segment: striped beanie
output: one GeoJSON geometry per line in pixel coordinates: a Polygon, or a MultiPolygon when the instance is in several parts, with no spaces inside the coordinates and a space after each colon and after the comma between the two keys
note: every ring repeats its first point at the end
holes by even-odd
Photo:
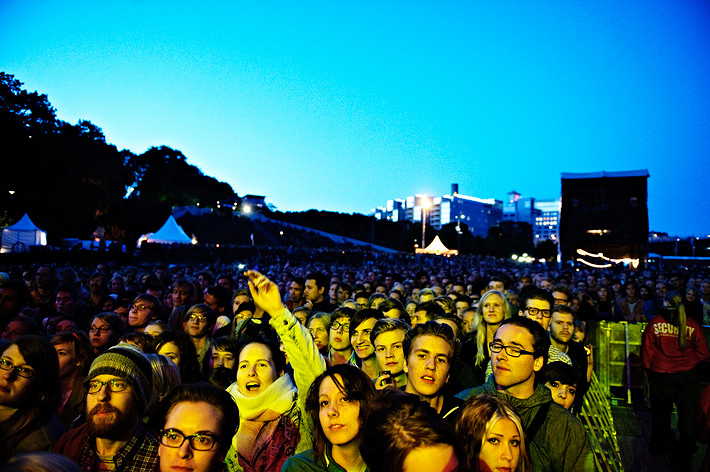
{"type": "Polygon", "coordinates": [[[97,376],[104,374],[112,375],[126,380],[131,386],[139,403],[140,411],[144,410],[150,399],[152,392],[152,368],[148,359],[138,347],[127,343],[122,343],[112,347],[108,351],[98,356],[92,363],[87,378],[90,380],[97,376]]]}

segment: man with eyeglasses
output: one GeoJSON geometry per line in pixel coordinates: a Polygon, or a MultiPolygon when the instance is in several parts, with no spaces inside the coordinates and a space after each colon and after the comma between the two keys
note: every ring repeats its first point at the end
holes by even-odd
{"type": "Polygon", "coordinates": [[[128,320],[129,327],[135,332],[144,332],[147,325],[152,321],[158,319],[161,312],[161,302],[155,297],[148,294],[141,294],[135,298],[129,307],[128,320]]]}
{"type": "Polygon", "coordinates": [[[163,427],[159,434],[160,445],[158,450],[161,472],[173,472],[182,470],[196,472],[215,472],[223,470],[223,463],[239,423],[239,416],[236,404],[229,393],[212,385],[204,384],[185,384],[174,387],[162,401],[165,413],[163,427]]]}
{"type": "MultiPolygon", "coordinates": [[[[539,323],[547,333],[549,330],[552,320],[552,308],[556,305],[552,293],[546,290],[534,287],[530,287],[521,294],[521,305],[520,315],[535,321],[539,323]]],[[[572,366],[571,358],[565,353],[554,345],[550,343],[548,353],[548,362],[562,361],[572,366]]]]}
{"type": "Polygon", "coordinates": [[[183,323],[185,333],[189,335],[197,353],[197,358],[203,375],[209,374],[209,362],[212,345],[212,331],[216,321],[217,317],[216,313],[208,306],[204,304],[195,304],[184,314],[183,323]]]}
{"type": "Polygon", "coordinates": [[[483,386],[463,391],[456,396],[465,400],[481,394],[496,395],[509,403],[520,416],[529,448],[533,471],[583,471],[594,470],[594,461],[585,429],[576,417],[559,405],[553,402],[550,390],[543,385],[535,383],[536,374],[545,366],[550,339],[541,325],[525,317],[519,316],[502,321],[490,345],[493,374],[483,386]]]}
{"type": "Polygon", "coordinates": [[[326,357],[333,365],[348,363],[357,367],[356,356],[354,350],[351,344],[350,331],[350,322],[352,317],[355,313],[355,310],[347,307],[340,307],[334,310],[332,315],[329,336],[330,345],[328,353],[326,357]]]}
{"type": "Polygon", "coordinates": [[[84,471],[143,472],[157,471],[158,441],[143,424],[141,418],[152,391],[152,371],[149,361],[140,350],[130,344],[119,344],[97,357],[91,365],[85,386],[87,392],[86,405],[86,423],[65,433],[56,444],[54,451],[64,455],[73,460],[84,471]]]}

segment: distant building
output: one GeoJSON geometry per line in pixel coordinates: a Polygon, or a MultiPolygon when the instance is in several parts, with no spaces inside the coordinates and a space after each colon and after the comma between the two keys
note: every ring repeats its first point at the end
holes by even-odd
{"type": "Polygon", "coordinates": [[[647,182],[649,174],[647,169],[620,172],[562,173],[562,200],[560,224],[560,254],[563,261],[573,260],[597,267],[606,267],[619,260],[632,260],[642,264],[648,254],[649,232],[647,197],[647,182]]]}
{"type": "Polygon", "coordinates": [[[488,229],[499,224],[503,216],[503,205],[500,200],[472,197],[458,193],[458,184],[452,184],[451,194],[434,197],[420,194],[399,199],[389,200],[385,206],[374,209],[373,213],[376,218],[394,221],[409,221],[418,223],[422,221],[423,208],[426,208],[427,225],[439,230],[444,225],[454,222],[461,222],[466,224],[473,235],[485,237],[488,233],[488,229]]]}
{"type": "Polygon", "coordinates": [[[508,192],[509,199],[503,208],[503,221],[507,221],[524,222],[534,226],[537,217],[541,215],[541,211],[536,208],[535,203],[535,198],[529,197],[524,197],[515,191],[508,192]]]}
{"type": "Polygon", "coordinates": [[[535,217],[535,222],[533,226],[534,238],[535,245],[543,241],[550,240],[556,243],[559,241],[559,219],[561,204],[561,199],[556,199],[552,200],[536,200],[535,207],[539,212],[535,217]]]}

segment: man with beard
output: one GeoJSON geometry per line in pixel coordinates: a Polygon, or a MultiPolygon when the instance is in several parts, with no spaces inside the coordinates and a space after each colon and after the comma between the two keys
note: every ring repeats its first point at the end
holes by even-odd
{"type": "Polygon", "coordinates": [[[574,325],[575,317],[571,307],[564,305],[555,305],[552,311],[552,321],[548,329],[550,337],[551,344],[561,351],[568,355],[578,375],[577,386],[577,393],[574,403],[574,411],[580,411],[583,401],[584,395],[588,389],[588,385],[591,380],[592,370],[592,365],[588,360],[588,356],[591,356],[591,351],[588,353],[583,345],[572,340],[572,336],[574,332],[574,325]]]}
{"type": "Polygon", "coordinates": [[[132,345],[120,344],[97,357],[92,364],[87,378],[86,423],[65,433],[56,444],[54,451],[62,454],[76,462],[82,471],[142,472],[152,472],[157,470],[158,459],[158,441],[144,426],[141,418],[152,391],[152,370],[149,362],[143,353],[132,345]]]}

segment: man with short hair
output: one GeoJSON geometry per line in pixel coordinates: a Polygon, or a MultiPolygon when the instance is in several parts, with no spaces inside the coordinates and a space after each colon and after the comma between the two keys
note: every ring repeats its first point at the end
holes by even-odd
{"type": "Polygon", "coordinates": [[[158,465],[158,441],[144,425],[141,419],[152,392],[152,370],[149,361],[138,348],[127,344],[119,344],[97,357],[91,365],[87,378],[86,423],[78,428],[71,429],[61,437],[53,450],[66,456],[75,462],[83,471],[144,472],[156,472],[158,465]]]}
{"type": "MultiPolygon", "coordinates": [[[[552,308],[554,305],[554,301],[550,292],[546,290],[534,287],[530,287],[523,292],[521,299],[521,308],[519,312],[520,315],[535,321],[539,323],[547,333],[552,320],[552,308]]],[[[549,345],[549,353],[548,351],[549,362],[562,361],[570,365],[573,365],[568,355],[561,351],[553,345],[549,345]]]]}
{"type": "Polygon", "coordinates": [[[128,324],[129,328],[136,332],[144,332],[147,325],[152,321],[158,319],[161,312],[161,305],[159,300],[154,296],[146,294],[142,294],[137,296],[133,301],[129,307],[128,318],[128,324]]]}
{"type": "Polygon", "coordinates": [[[182,384],[171,390],[162,402],[166,411],[162,429],[159,434],[160,442],[158,452],[160,459],[160,472],[186,471],[197,472],[218,472],[224,469],[224,461],[239,423],[239,415],[237,406],[230,394],[210,384],[182,384]]]}
{"type": "Polygon", "coordinates": [[[332,313],[337,307],[329,302],[330,301],[326,298],[327,294],[326,289],[328,285],[328,281],[324,274],[317,272],[307,274],[304,292],[304,297],[312,306],[312,311],[318,311],[328,313],[332,313]]]}
{"type": "Polygon", "coordinates": [[[185,333],[189,335],[197,354],[197,359],[203,375],[209,374],[209,353],[211,352],[212,340],[212,331],[216,321],[217,317],[216,313],[208,306],[204,304],[195,304],[184,314],[183,323],[185,333]]]}
{"type": "Polygon", "coordinates": [[[332,313],[329,336],[330,346],[326,358],[330,360],[333,365],[348,363],[357,366],[356,356],[351,344],[350,331],[350,326],[351,320],[356,312],[353,308],[339,307],[332,313]]]}
{"type": "Polygon", "coordinates": [[[504,294],[506,293],[506,286],[505,281],[502,277],[494,276],[489,279],[489,282],[487,287],[488,291],[493,290],[500,292],[504,294]]]}
{"type": "Polygon", "coordinates": [[[288,289],[288,298],[285,304],[288,309],[293,312],[297,308],[307,303],[304,297],[305,284],[306,282],[304,278],[300,277],[295,277],[290,283],[288,289]]]}
{"type": "Polygon", "coordinates": [[[204,292],[204,304],[211,308],[215,313],[217,317],[213,331],[226,326],[232,321],[230,316],[231,312],[230,307],[231,297],[231,293],[221,285],[213,285],[206,288],[204,292]]]}
{"type": "Polygon", "coordinates": [[[554,305],[571,305],[571,294],[569,290],[566,286],[562,285],[554,285],[551,290],[554,301],[554,305]]]}
{"type": "Polygon", "coordinates": [[[411,325],[413,327],[420,323],[424,323],[428,321],[433,321],[438,316],[443,316],[446,314],[443,308],[437,303],[433,301],[420,302],[415,308],[415,313],[411,317],[411,325]]]}
{"type": "Polygon", "coordinates": [[[407,384],[405,388],[405,392],[417,395],[435,409],[439,415],[451,424],[455,424],[456,413],[462,402],[454,397],[444,394],[445,388],[450,376],[450,370],[458,351],[458,343],[454,340],[453,330],[447,325],[429,321],[413,327],[405,335],[403,343],[405,358],[405,369],[407,373],[407,384]]]}
{"type": "Polygon", "coordinates": [[[404,367],[405,361],[403,346],[403,341],[406,333],[410,328],[403,320],[396,318],[385,318],[377,320],[370,333],[370,338],[374,348],[380,372],[390,372],[389,376],[385,375],[379,376],[376,381],[376,387],[380,388],[385,387],[390,378],[396,388],[403,388],[407,383],[407,374],[404,367]]]}
{"type": "Polygon", "coordinates": [[[190,307],[195,301],[195,287],[191,282],[183,278],[179,278],[172,284],[172,299],[173,309],[182,306],[190,307]]]}
{"type": "Polygon", "coordinates": [[[495,395],[507,401],[520,416],[525,433],[533,471],[565,472],[594,470],[594,461],[586,431],[578,419],[562,407],[553,402],[549,389],[543,385],[535,383],[535,377],[545,364],[550,342],[546,332],[539,324],[525,317],[514,317],[503,321],[495,334],[494,340],[490,345],[493,374],[484,385],[463,391],[456,397],[465,400],[481,394],[495,395]]]}
{"type": "Polygon", "coordinates": [[[588,355],[583,345],[572,340],[574,329],[575,316],[571,308],[565,305],[556,305],[553,309],[549,332],[551,345],[568,355],[578,375],[577,388],[577,393],[575,403],[575,411],[581,408],[584,395],[591,380],[593,366],[588,361],[588,355]]]}
{"type": "Polygon", "coordinates": [[[378,310],[383,313],[384,317],[389,318],[402,318],[406,312],[404,307],[401,302],[395,299],[389,298],[383,301],[376,306],[378,310]]]}

